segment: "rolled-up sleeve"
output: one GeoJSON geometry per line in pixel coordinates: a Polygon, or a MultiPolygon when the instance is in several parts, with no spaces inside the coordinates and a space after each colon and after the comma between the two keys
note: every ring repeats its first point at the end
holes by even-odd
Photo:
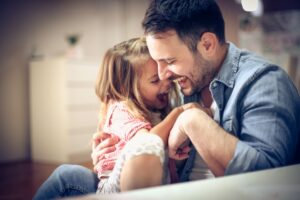
{"type": "Polygon", "coordinates": [[[262,169],[271,167],[265,156],[264,156],[255,149],[247,144],[241,141],[240,140],[237,144],[235,152],[233,159],[229,162],[229,164],[226,169],[225,174],[228,175],[233,174],[250,171],[256,170],[258,168],[262,169]]]}

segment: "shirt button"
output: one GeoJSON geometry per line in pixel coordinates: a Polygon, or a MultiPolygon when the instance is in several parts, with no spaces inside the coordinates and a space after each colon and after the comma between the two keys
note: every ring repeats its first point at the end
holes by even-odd
{"type": "Polygon", "coordinates": [[[213,88],[216,88],[218,85],[217,81],[216,83],[215,81],[212,85],[213,88]]]}

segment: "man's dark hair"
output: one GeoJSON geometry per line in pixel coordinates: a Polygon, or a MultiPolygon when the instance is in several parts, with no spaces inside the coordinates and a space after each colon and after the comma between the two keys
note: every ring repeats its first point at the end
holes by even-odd
{"type": "Polygon", "coordinates": [[[171,29],[174,29],[182,41],[188,46],[191,51],[195,52],[197,49],[197,42],[201,37],[204,32],[211,32],[215,34],[221,43],[225,42],[224,24],[224,20],[221,12],[218,6],[215,1],[211,0],[152,0],[147,10],[144,18],[142,24],[146,34],[155,34],[167,31],[171,29]]]}

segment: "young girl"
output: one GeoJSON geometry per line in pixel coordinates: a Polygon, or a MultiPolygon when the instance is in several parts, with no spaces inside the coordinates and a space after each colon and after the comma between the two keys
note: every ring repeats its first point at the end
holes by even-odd
{"type": "Polygon", "coordinates": [[[196,106],[193,104],[189,104],[173,109],[167,117],[166,115],[171,109],[169,98],[174,96],[174,104],[179,103],[179,99],[173,83],[168,80],[161,81],[158,76],[157,67],[155,61],[151,59],[144,38],[135,38],[119,44],[110,49],[106,52],[101,68],[100,66],[96,89],[96,93],[99,98],[101,103],[101,107],[99,128],[104,132],[117,136],[120,140],[115,146],[115,151],[104,155],[96,165],[95,169],[100,180],[97,193],[109,193],[162,184],[167,182],[163,167],[165,162],[164,149],[167,143],[169,133],[176,119],[183,110],[196,106]]]}

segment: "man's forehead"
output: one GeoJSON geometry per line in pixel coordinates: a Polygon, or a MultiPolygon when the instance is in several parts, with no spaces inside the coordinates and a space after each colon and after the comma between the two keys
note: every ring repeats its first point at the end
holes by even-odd
{"type": "Polygon", "coordinates": [[[150,54],[153,59],[157,61],[170,60],[174,59],[174,57],[176,57],[181,56],[177,53],[182,52],[183,48],[187,48],[185,44],[180,39],[177,34],[174,30],[166,32],[165,32],[153,35],[148,35],[146,36],[146,40],[150,54]]]}
{"type": "Polygon", "coordinates": [[[148,33],[146,36],[146,38],[160,39],[164,39],[169,37],[172,36],[177,35],[176,31],[171,29],[172,30],[163,31],[165,32],[153,33],[148,33]]]}

